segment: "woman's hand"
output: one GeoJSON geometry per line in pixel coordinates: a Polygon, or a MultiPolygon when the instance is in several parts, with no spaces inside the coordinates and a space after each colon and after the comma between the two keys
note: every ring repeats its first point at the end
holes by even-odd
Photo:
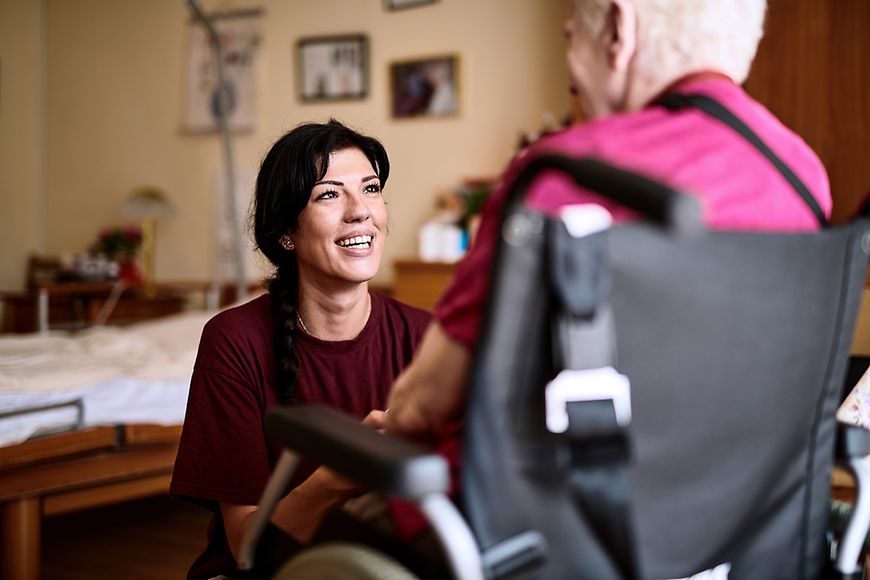
{"type": "Polygon", "coordinates": [[[377,410],[373,410],[362,420],[362,424],[375,429],[381,431],[385,428],[386,424],[388,410],[383,411],[377,410]]]}
{"type": "MultiPolygon", "coordinates": [[[[279,502],[272,516],[272,522],[298,542],[305,543],[310,541],[329,510],[342,505],[348,500],[365,492],[364,488],[352,480],[325,466],[320,466],[304,481],[279,502]]],[[[386,422],[386,412],[374,409],[362,420],[362,424],[377,430],[382,430],[386,422]]]]}
{"type": "Polygon", "coordinates": [[[315,487],[318,494],[325,496],[331,496],[341,501],[348,499],[360,494],[363,490],[357,483],[326,466],[319,466],[304,483],[315,487]]]}

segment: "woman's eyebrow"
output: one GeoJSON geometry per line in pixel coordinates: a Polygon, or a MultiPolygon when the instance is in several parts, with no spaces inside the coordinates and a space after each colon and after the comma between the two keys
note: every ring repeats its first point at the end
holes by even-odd
{"type": "MultiPolygon", "coordinates": [[[[336,180],[324,180],[315,182],[314,186],[321,185],[331,185],[339,187],[343,187],[344,183],[340,181],[336,180]]],[[[374,180],[378,179],[378,175],[371,175],[361,179],[361,182],[364,183],[374,180]]]]}

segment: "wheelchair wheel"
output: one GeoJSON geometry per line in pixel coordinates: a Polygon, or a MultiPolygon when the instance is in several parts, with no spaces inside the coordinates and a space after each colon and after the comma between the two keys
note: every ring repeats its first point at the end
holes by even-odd
{"type": "Polygon", "coordinates": [[[376,550],[357,544],[335,543],[313,547],[295,556],[280,568],[272,580],[419,580],[417,576],[392,558],[376,550]]]}

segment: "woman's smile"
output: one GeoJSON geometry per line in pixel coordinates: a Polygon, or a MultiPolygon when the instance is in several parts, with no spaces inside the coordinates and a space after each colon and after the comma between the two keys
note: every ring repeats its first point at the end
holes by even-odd
{"type": "Polygon", "coordinates": [[[339,240],[335,243],[344,249],[361,250],[359,249],[371,250],[374,236],[370,234],[355,234],[339,240]]]}

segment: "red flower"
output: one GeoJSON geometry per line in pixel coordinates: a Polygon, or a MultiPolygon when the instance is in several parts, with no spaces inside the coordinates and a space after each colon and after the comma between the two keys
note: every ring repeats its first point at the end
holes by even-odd
{"type": "Polygon", "coordinates": [[[105,255],[109,259],[121,263],[132,260],[135,256],[141,243],[142,236],[141,229],[137,226],[128,226],[124,227],[116,226],[102,229],[97,240],[90,246],[89,251],[93,253],[97,253],[105,255]]]}

